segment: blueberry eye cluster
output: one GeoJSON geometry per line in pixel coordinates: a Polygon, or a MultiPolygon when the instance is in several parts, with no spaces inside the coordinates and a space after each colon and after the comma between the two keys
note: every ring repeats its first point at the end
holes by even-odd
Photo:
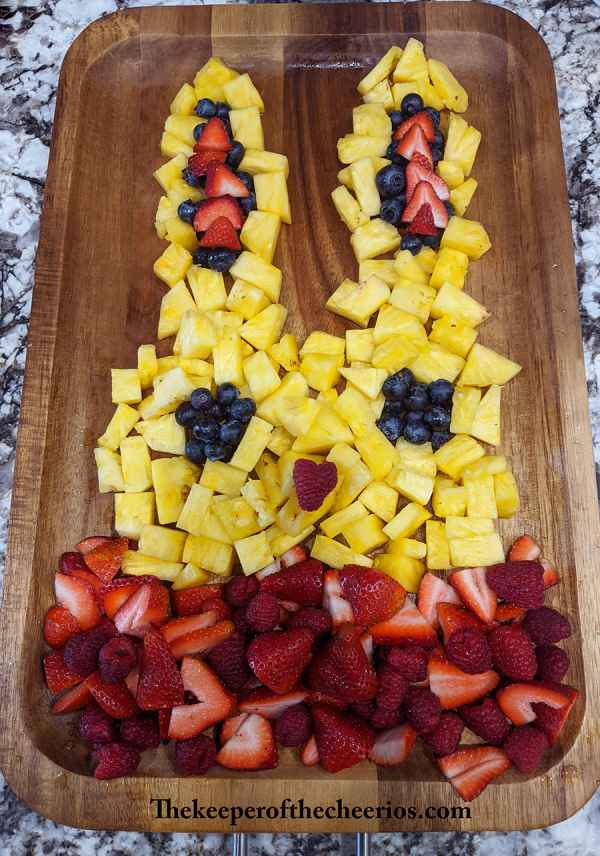
{"type": "Polygon", "coordinates": [[[256,411],[256,405],[253,399],[240,397],[238,388],[230,383],[223,383],[217,389],[215,397],[208,389],[202,388],[194,390],[189,401],[182,403],[176,410],[175,416],[177,423],[186,429],[187,439],[185,451],[186,457],[195,464],[202,465],[205,460],[229,462],[246,431],[248,423],[256,411]]]}
{"type": "Polygon", "coordinates": [[[378,427],[393,444],[401,437],[412,444],[431,442],[434,452],[451,439],[450,427],[454,386],[446,380],[439,379],[427,384],[418,382],[410,370],[405,368],[387,378],[383,385],[382,391],[386,400],[381,416],[377,422],[378,427]]]}

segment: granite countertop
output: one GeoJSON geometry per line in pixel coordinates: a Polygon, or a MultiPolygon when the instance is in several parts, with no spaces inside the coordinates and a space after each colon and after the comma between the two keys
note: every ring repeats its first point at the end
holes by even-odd
{"type": "MultiPolygon", "coordinates": [[[[81,30],[94,19],[118,9],[153,4],[151,0],[28,0],[24,3],[10,2],[0,9],[0,260],[0,567],[3,562],[21,391],[39,219],[45,181],[59,69],[66,50],[81,30]]],[[[566,161],[596,462],[600,463],[600,304],[597,288],[600,280],[600,4],[600,0],[497,0],[497,4],[516,12],[530,22],[544,38],[553,56],[558,87],[563,143],[566,161]]],[[[226,854],[227,848],[223,835],[155,834],[83,831],[59,826],[28,810],[4,783],[0,793],[0,853],[17,854],[139,854],[226,854]]],[[[574,818],[550,828],[526,833],[484,834],[441,833],[373,835],[373,851],[377,854],[513,854],[564,854],[590,856],[600,852],[600,791],[574,818]]],[[[252,835],[251,854],[339,854],[343,848],[340,835],[252,835]]],[[[200,5],[203,0],[168,0],[159,5],[200,5]]]]}

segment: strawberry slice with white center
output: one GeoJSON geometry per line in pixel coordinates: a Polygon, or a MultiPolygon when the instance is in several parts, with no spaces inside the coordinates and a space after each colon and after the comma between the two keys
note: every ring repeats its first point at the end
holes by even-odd
{"type": "Polygon", "coordinates": [[[346,623],[354,623],[354,617],[351,605],[342,595],[341,585],[338,572],[334,570],[329,570],[324,574],[323,585],[323,608],[330,612],[334,630],[346,623]]]}
{"type": "Polygon", "coordinates": [[[276,718],[288,708],[304,702],[308,695],[307,691],[303,689],[293,690],[284,694],[275,694],[270,691],[262,688],[258,688],[250,693],[247,697],[240,702],[238,706],[239,710],[245,713],[256,713],[268,719],[276,718]]]}
{"type": "Polygon", "coordinates": [[[301,545],[297,545],[284,552],[280,559],[281,565],[285,568],[290,567],[306,560],[307,556],[306,550],[301,545]]]}
{"type": "Polygon", "coordinates": [[[554,566],[550,562],[542,558],[538,560],[544,569],[543,578],[544,589],[554,586],[560,582],[560,577],[558,572],[554,566]]]}
{"type": "Polygon", "coordinates": [[[423,204],[408,227],[408,233],[424,236],[433,236],[437,235],[437,229],[435,228],[432,210],[430,204],[423,204]]]}
{"type": "Polygon", "coordinates": [[[452,709],[471,703],[495,689],[500,679],[498,674],[493,670],[472,674],[466,673],[447,661],[437,657],[432,657],[428,663],[429,685],[430,690],[439,698],[441,706],[445,709],[452,709]]]}
{"type": "Polygon", "coordinates": [[[438,759],[438,767],[465,801],[469,801],[477,797],[491,781],[509,769],[511,763],[506,754],[499,748],[488,746],[479,746],[460,749],[451,754],[438,759]]]}
{"type": "Polygon", "coordinates": [[[241,245],[237,233],[228,218],[224,217],[218,217],[212,223],[199,242],[199,246],[205,248],[224,248],[236,251],[241,250],[241,245]]]}
{"type": "Polygon", "coordinates": [[[146,583],[137,589],[120,608],[114,617],[114,622],[119,632],[142,637],[153,624],[159,624],[165,621],[168,615],[169,603],[168,590],[155,579],[150,583],[146,583]]]}
{"type": "Polygon", "coordinates": [[[410,200],[417,185],[423,181],[431,184],[438,198],[444,201],[449,200],[450,196],[448,187],[444,180],[433,171],[428,160],[419,153],[417,153],[407,166],[405,171],[406,181],[406,198],[410,200]]]}
{"type": "Polygon", "coordinates": [[[425,205],[429,205],[432,213],[434,225],[438,228],[445,228],[448,223],[448,213],[442,201],[439,199],[430,183],[426,181],[421,181],[417,185],[409,201],[402,214],[402,222],[410,223],[414,220],[421,208],[425,205]]]}
{"type": "Polygon", "coordinates": [[[444,637],[444,643],[446,643],[451,635],[457,630],[467,627],[474,628],[485,632],[486,626],[481,620],[462,606],[454,602],[442,602],[437,605],[437,612],[438,618],[444,637]]]}
{"type": "Polygon", "coordinates": [[[242,713],[228,718],[220,725],[219,738],[220,745],[224,745],[238,730],[243,723],[248,717],[248,713],[242,713]]]}
{"type": "Polygon", "coordinates": [[[576,692],[573,688],[548,682],[522,682],[508,685],[497,692],[496,697],[498,703],[504,714],[517,726],[528,724],[536,718],[536,714],[532,705],[542,703],[553,709],[559,709],[575,702],[572,693],[576,692]]]}
{"type": "Polygon", "coordinates": [[[222,747],[217,755],[216,761],[227,769],[250,771],[275,768],[278,762],[277,748],[270,722],[257,714],[251,714],[242,723],[222,747]]]}
{"type": "Polygon", "coordinates": [[[530,535],[524,534],[516,539],[510,550],[508,558],[509,561],[537,561],[541,555],[541,549],[539,545],[530,535]]]}
{"type": "Polygon", "coordinates": [[[193,227],[196,232],[203,232],[207,231],[215,220],[220,217],[226,217],[235,229],[241,229],[244,219],[241,209],[237,201],[231,196],[223,196],[218,198],[208,199],[202,202],[196,212],[193,223],[193,227]]]}
{"type": "Polygon", "coordinates": [[[412,160],[416,154],[422,155],[433,168],[433,162],[430,148],[423,130],[419,124],[414,124],[412,128],[399,140],[396,146],[396,153],[402,156],[408,161],[412,160]]]}
{"type": "Polygon", "coordinates": [[[188,169],[197,177],[201,177],[206,175],[210,164],[214,162],[220,163],[224,163],[227,156],[225,151],[200,149],[188,159],[188,169]]]}
{"type": "Polygon", "coordinates": [[[405,723],[399,726],[380,732],[377,737],[369,754],[369,759],[377,765],[387,767],[397,766],[405,761],[414,746],[417,734],[410,724],[405,723]]]}
{"type": "Polygon", "coordinates": [[[497,603],[497,596],[487,583],[487,570],[484,566],[475,568],[468,568],[452,572],[449,578],[450,583],[458,593],[463,603],[479,618],[488,625],[494,620],[497,603]]]}
{"type": "Polygon", "coordinates": [[[314,766],[318,764],[320,759],[316,741],[316,739],[313,734],[309,739],[303,748],[300,758],[302,763],[306,766],[314,766]]]}
{"type": "Polygon", "coordinates": [[[427,621],[435,628],[439,627],[438,614],[438,604],[443,602],[460,605],[460,599],[454,590],[445,581],[429,572],[422,577],[418,591],[417,602],[417,607],[427,621]]]}
{"type": "Polygon", "coordinates": [[[213,117],[204,124],[200,138],[197,142],[194,147],[196,151],[207,150],[219,150],[225,152],[229,152],[231,148],[231,144],[228,132],[222,120],[217,117],[213,117]]]}
{"type": "Polygon", "coordinates": [[[226,689],[212,669],[205,662],[186,656],[181,663],[181,679],[185,690],[192,693],[197,699],[197,703],[176,705],[172,708],[169,726],[169,738],[181,740],[196,736],[207,728],[229,717],[235,709],[235,696],[226,689]]]}
{"type": "Polygon", "coordinates": [[[209,198],[219,197],[227,195],[238,198],[246,198],[249,194],[249,190],[239,177],[228,167],[224,164],[213,162],[208,166],[205,190],[206,196],[209,198]]]}
{"type": "Polygon", "coordinates": [[[90,584],[83,580],[73,576],[57,573],[54,581],[56,598],[59,605],[67,609],[75,619],[83,631],[93,627],[99,622],[101,615],[97,602],[94,590],[90,584]]]}
{"type": "Polygon", "coordinates": [[[52,707],[52,712],[57,715],[64,713],[68,713],[82,708],[92,700],[92,695],[85,681],[68,690],[55,701],[52,707]]]}
{"type": "Polygon", "coordinates": [[[209,651],[229,638],[235,629],[234,623],[229,620],[223,620],[205,628],[200,628],[176,637],[171,643],[170,648],[173,655],[177,660],[187,655],[201,654],[209,651]]]}
{"type": "Polygon", "coordinates": [[[214,625],[217,620],[217,610],[208,610],[208,611],[197,615],[189,616],[173,619],[162,626],[160,631],[169,644],[181,636],[182,636],[197,630],[205,629],[214,625]]]}
{"type": "Polygon", "coordinates": [[[407,600],[401,609],[396,612],[390,619],[376,624],[369,629],[375,644],[407,645],[416,645],[428,648],[434,647],[437,642],[437,636],[433,627],[423,616],[412,601],[407,600]]]}
{"type": "Polygon", "coordinates": [[[393,135],[393,139],[400,140],[415,126],[419,126],[423,132],[427,141],[431,143],[435,137],[435,130],[432,119],[428,113],[424,111],[419,112],[405,120],[396,128],[393,135]]]}

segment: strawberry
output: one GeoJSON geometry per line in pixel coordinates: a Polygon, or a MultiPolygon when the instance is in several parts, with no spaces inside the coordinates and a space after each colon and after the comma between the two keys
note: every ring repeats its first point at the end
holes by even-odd
{"type": "Polygon", "coordinates": [[[542,558],[539,561],[543,569],[543,579],[544,589],[552,587],[560,582],[560,577],[555,567],[548,561],[542,558]]]}
{"type": "Polygon", "coordinates": [[[44,657],[43,664],[46,683],[48,687],[53,694],[57,694],[78,684],[81,682],[81,676],[70,670],[65,663],[62,651],[54,651],[44,657]]]}
{"type": "Polygon", "coordinates": [[[284,711],[288,708],[304,702],[308,695],[307,691],[301,688],[282,694],[274,694],[269,690],[259,688],[254,690],[239,703],[238,707],[241,712],[248,713],[255,713],[269,719],[276,718],[284,711]]]}
{"type": "Polygon", "coordinates": [[[112,540],[109,536],[91,536],[84,539],[75,545],[75,550],[84,555],[88,553],[92,550],[101,545],[112,540]]]}
{"type": "Polygon", "coordinates": [[[513,605],[528,609],[536,608],[543,605],[544,597],[543,569],[539,562],[530,561],[510,562],[489,566],[486,573],[486,579],[489,586],[501,599],[513,605]]]}
{"type": "Polygon", "coordinates": [[[206,195],[208,199],[216,197],[229,196],[237,198],[246,198],[249,194],[249,190],[239,177],[228,167],[224,164],[213,162],[208,166],[205,190],[206,195]]]}
{"type": "Polygon", "coordinates": [[[199,150],[217,150],[227,152],[231,149],[231,144],[228,132],[222,120],[217,117],[213,117],[204,124],[201,136],[195,147],[199,150]]]}
{"type": "Polygon", "coordinates": [[[197,703],[187,704],[179,703],[172,708],[169,727],[169,738],[180,740],[188,739],[199,734],[207,728],[229,717],[235,708],[235,696],[226,689],[211,668],[205,662],[189,657],[184,657],[181,667],[182,690],[192,693],[197,699],[197,703]]]}
{"type": "Polygon", "coordinates": [[[53,606],[47,612],[44,619],[44,636],[45,640],[50,647],[57,648],[61,648],[68,640],[72,636],[80,631],[79,625],[68,609],[58,606],[53,606]]]}
{"type": "Polygon", "coordinates": [[[432,213],[434,225],[438,228],[446,228],[448,221],[448,213],[443,203],[437,196],[431,184],[425,181],[421,181],[417,185],[402,214],[402,222],[411,223],[424,205],[429,205],[432,213]]]}
{"type": "Polygon", "coordinates": [[[124,683],[106,683],[101,678],[99,672],[95,672],[87,678],[85,682],[93,698],[106,714],[116,719],[122,719],[133,716],[137,711],[137,706],[135,700],[124,683]]]}
{"type": "Polygon", "coordinates": [[[458,593],[463,603],[479,618],[486,624],[490,624],[494,619],[497,602],[496,594],[489,586],[487,580],[486,567],[468,568],[452,572],[449,578],[451,584],[458,593]]]}
{"type": "Polygon", "coordinates": [[[376,570],[355,565],[348,565],[338,572],[342,594],[352,607],[355,623],[367,626],[388,620],[401,608],[406,598],[406,592],[404,588],[390,577],[376,570]]]}
{"type": "Polygon", "coordinates": [[[107,584],[102,586],[99,592],[99,601],[106,614],[112,620],[120,608],[135,591],[145,583],[154,583],[157,579],[149,575],[144,575],[137,577],[119,577],[112,580],[107,584]]]}
{"type": "Polygon", "coordinates": [[[393,140],[400,140],[416,125],[420,126],[428,142],[433,143],[435,136],[435,129],[431,118],[428,113],[422,110],[402,122],[395,130],[393,136],[393,140]]]}
{"type": "Polygon", "coordinates": [[[258,581],[262,581],[266,577],[278,572],[282,569],[282,565],[281,558],[278,558],[260,570],[256,572],[255,576],[258,581]]]}
{"type": "Polygon", "coordinates": [[[341,585],[338,571],[334,570],[328,570],[325,574],[323,580],[323,606],[328,611],[331,617],[334,630],[346,623],[352,623],[354,620],[353,612],[349,602],[342,597],[341,590],[341,585]]]}
{"type": "Polygon", "coordinates": [[[455,630],[471,627],[477,629],[485,629],[486,625],[462,606],[458,606],[454,603],[449,603],[443,602],[438,604],[437,608],[438,618],[443,634],[445,644],[455,630]]]}
{"type": "Polygon", "coordinates": [[[114,538],[95,547],[85,554],[84,559],[86,566],[104,583],[108,583],[120,570],[123,557],[128,550],[129,544],[127,538],[114,538]]]}
{"type": "Polygon", "coordinates": [[[500,689],[496,694],[497,701],[504,714],[516,725],[524,725],[530,723],[537,717],[532,705],[542,703],[553,709],[559,709],[574,703],[575,698],[572,694],[577,692],[572,687],[546,682],[533,681],[527,682],[514,683],[500,689]]]}
{"type": "Polygon", "coordinates": [[[126,601],[114,617],[114,622],[119,632],[142,637],[153,624],[162,624],[168,616],[169,597],[167,589],[155,578],[151,583],[146,583],[139,587],[126,601]]]}
{"type": "Polygon", "coordinates": [[[281,565],[285,568],[290,567],[307,559],[307,551],[300,545],[296,545],[288,550],[280,556],[281,565]]]}
{"type": "Polygon", "coordinates": [[[82,708],[92,700],[92,695],[85,681],[68,690],[55,701],[52,707],[52,712],[56,715],[64,713],[68,713],[82,708]]]}
{"type": "Polygon", "coordinates": [[[102,600],[101,593],[103,588],[103,584],[101,579],[88,569],[75,568],[68,572],[68,576],[74,577],[83,581],[90,586],[94,593],[98,606],[102,611],[102,600]]]}
{"type": "Polygon", "coordinates": [[[73,616],[82,630],[88,629],[96,625],[99,621],[101,616],[93,589],[88,583],[75,577],[57,573],[54,580],[56,598],[59,605],[67,609],[73,616]]]}
{"type": "Polygon", "coordinates": [[[529,535],[525,534],[516,539],[509,552],[508,558],[510,562],[527,561],[537,561],[541,555],[541,548],[533,538],[529,535]]]}
{"type": "Polygon", "coordinates": [[[177,591],[171,591],[174,612],[179,616],[184,616],[195,615],[201,612],[202,604],[207,600],[222,596],[223,586],[214,584],[188,588],[177,591]]]}
{"type": "Polygon", "coordinates": [[[311,662],[308,674],[308,683],[312,690],[327,693],[346,702],[364,701],[375,697],[378,687],[376,674],[367,657],[357,635],[339,634],[324,645],[311,662]]]}
{"type": "Polygon", "coordinates": [[[512,729],[504,743],[503,748],[508,757],[517,769],[523,773],[531,773],[540,766],[542,757],[549,744],[548,738],[544,732],[533,726],[526,725],[512,729]]]}
{"type": "Polygon", "coordinates": [[[525,617],[526,610],[523,608],[504,603],[497,604],[497,607],[495,617],[495,621],[501,624],[505,623],[520,622],[525,617]]]}
{"type": "Polygon", "coordinates": [[[220,745],[222,745],[234,735],[242,724],[248,717],[249,714],[245,713],[241,713],[228,718],[220,724],[219,737],[220,745]]]}
{"type": "Polygon", "coordinates": [[[177,637],[174,641],[170,643],[170,649],[174,657],[178,659],[186,655],[199,654],[209,651],[223,642],[231,636],[235,629],[234,623],[229,620],[224,620],[206,628],[195,630],[177,637]]]}
{"type": "Polygon", "coordinates": [[[225,151],[204,149],[197,143],[194,148],[195,153],[188,160],[188,169],[197,177],[201,177],[206,175],[210,164],[214,162],[221,163],[225,163],[227,155],[225,151]]]}
{"type": "Polygon", "coordinates": [[[304,606],[320,606],[323,599],[323,564],[315,559],[307,559],[283,570],[272,574],[263,579],[260,584],[261,591],[270,593],[275,595],[280,599],[293,601],[304,606]]]}
{"type": "Polygon", "coordinates": [[[431,206],[426,203],[420,207],[408,228],[408,233],[426,236],[433,236],[437,235],[437,229],[435,228],[431,206]]]}
{"type": "Polygon", "coordinates": [[[85,570],[86,566],[83,556],[80,552],[69,551],[62,554],[59,560],[59,571],[62,573],[69,574],[76,569],[85,570]]]}
{"type": "MultiPolygon", "coordinates": [[[[348,707],[348,702],[329,693],[316,690],[309,690],[306,700],[307,704],[311,705],[316,704],[322,704],[342,710],[346,710],[348,707]]],[[[367,704],[372,705],[374,710],[375,704],[373,700],[368,702],[357,702],[357,704],[367,704]]]]}
{"type": "Polygon", "coordinates": [[[224,196],[217,198],[207,199],[202,202],[198,208],[194,217],[193,226],[196,232],[204,232],[208,230],[210,226],[217,218],[222,217],[227,218],[235,229],[241,229],[244,221],[244,216],[240,207],[236,199],[231,196],[224,196]]]}
{"type": "Polygon", "coordinates": [[[404,762],[410,753],[414,745],[416,737],[416,732],[409,724],[405,723],[378,734],[369,753],[369,759],[377,765],[387,767],[396,766],[404,762]]]}
{"type": "Polygon", "coordinates": [[[441,177],[434,172],[429,161],[420,154],[416,154],[407,166],[405,171],[406,181],[406,199],[410,200],[417,185],[421,182],[426,182],[430,184],[440,200],[445,201],[450,198],[448,187],[441,177]]]}
{"type": "Polygon", "coordinates": [[[338,475],[336,466],[333,462],[325,461],[321,465],[307,459],[300,458],[295,462],[293,470],[293,478],[300,508],[304,511],[315,511],[321,506],[325,499],[337,485],[338,475]]]}
{"type": "Polygon", "coordinates": [[[396,153],[402,156],[409,162],[417,153],[421,155],[433,166],[431,151],[424,132],[420,124],[414,124],[403,136],[396,145],[396,153]]]}
{"type": "Polygon", "coordinates": [[[257,678],[275,693],[286,693],[294,687],[311,657],[311,650],[314,637],[310,631],[302,628],[283,631],[271,631],[255,637],[248,647],[247,654],[248,663],[257,678]]]}
{"type": "Polygon", "coordinates": [[[320,758],[315,737],[314,735],[309,738],[302,751],[300,757],[301,762],[306,766],[314,766],[319,763],[320,758]]]}
{"type": "Polygon", "coordinates": [[[241,724],[236,731],[221,748],[217,755],[217,762],[227,769],[250,771],[255,770],[270,769],[276,767],[278,762],[277,748],[270,722],[262,717],[252,713],[241,724]]]}
{"type": "Polygon", "coordinates": [[[225,217],[217,217],[211,224],[199,242],[199,247],[210,248],[224,248],[236,251],[241,250],[241,245],[237,233],[229,220],[225,217]]]}
{"type": "Polygon", "coordinates": [[[216,623],[216,611],[209,610],[200,614],[173,619],[161,626],[160,631],[168,643],[172,643],[176,639],[193,631],[203,629],[210,627],[216,623]]]}
{"type": "Polygon", "coordinates": [[[489,746],[477,746],[460,749],[450,755],[438,759],[438,766],[464,801],[470,801],[478,796],[490,782],[506,771],[512,764],[502,749],[489,746]]]}
{"type": "Polygon", "coordinates": [[[413,644],[427,648],[435,646],[437,639],[436,633],[411,600],[407,600],[399,611],[387,620],[374,625],[369,629],[376,645],[387,644],[404,646],[413,644]]]}
{"type": "Polygon", "coordinates": [[[370,633],[366,632],[359,637],[360,643],[366,655],[369,662],[372,663],[374,655],[374,642],[372,637],[370,633]]]}
{"type": "Polygon", "coordinates": [[[139,672],[139,681],[136,698],[140,707],[145,710],[153,710],[172,707],[177,704],[182,704],[184,700],[184,689],[182,679],[174,657],[165,639],[158,631],[150,629],[144,637],[144,643],[139,672]]]}
{"type": "Polygon", "coordinates": [[[435,628],[439,627],[438,613],[437,611],[439,603],[451,603],[459,605],[460,600],[454,589],[443,580],[429,571],[421,578],[417,598],[417,607],[428,623],[435,628]]]}
{"type": "Polygon", "coordinates": [[[366,759],[372,749],[375,739],[375,732],[362,720],[351,714],[345,714],[321,704],[313,706],[312,711],[317,747],[321,765],[330,773],[335,773],[348,768],[366,759]]]}
{"type": "Polygon", "coordinates": [[[171,715],[171,709],[167,708],[163,708],[158,711],[158,715],[159,735],[162,740],[167,740],[169,739],[168,735],[171,715]]]}
{"type": "Polygon", "coordinates": [[[560,685],[561,689],[568,698],[567,704],[560,708],[554,708],[542,702],[536,702],[532,703],[532,708],[536,715],[536,724],[547,736],[551,745],[556,741],[565,723],[578,696],[578,692],[574,688],[564,685],[560,685]]]}
{"type": "Polygon", "coordinates": [[[468,674],[447,661],[434,656],[428,663],[429,685],[430,689],[439,697],[442,708],[451,709],[469,704],[495,689],[499,681],[499,676],[495,671],[489,670],[474,674],[468,674]]]}
{"type": "Polygon", "coordinates": [[[138,668],[133,668],[129,673],[124,680],[126,685],[133,696],[136,697],[137,695],[137,690],[139,683],[139,672],[138,668]]]}

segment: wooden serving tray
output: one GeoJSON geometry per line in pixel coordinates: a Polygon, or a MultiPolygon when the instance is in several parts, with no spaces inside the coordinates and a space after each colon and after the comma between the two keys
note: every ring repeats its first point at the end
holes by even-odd
{"type": "Polygon", "coordinates": [[[600,678],[598,596],[600,534],[570,228],[552,62],[543,41],[526,22],[497,7],[474,3],[448,2],[401,5],[245,6],[140,8],[106,17],[87,28],[70,49],[62,68],[42,226],[17,461],[0,643],[0,763],[14,791],[33,808],[59,822],[81,827],[191,831],[228,830],[227,820],[157,819],[149,799],[168,796],[177,804],[278,806],[283,797],[302,798],[309,807],[330,805],[341,797],[348,806],[417,806],[416,817],[403,819],[259,819],[240,821],[237,830],[354,831],[449,829],[510,830],[551,824],[573,814],[592,794],[600,768],[595,740],[600,678]],[[484,222],[495,247],[470,270],[468,290],[493,312],[481,340],[523,364],[524,370],[505,391],[503,450],[512,460],[522,496],[522,513],[502,527],[506,541],[524,530],[534,534],[561,571],[563,584],[551,591],[551,602],[570,616],[576,633],[566,645],[572,662],[568,680],[582,692],[561,741],[550,751],[544,771],[531,779],[513,772],[470,805],[471,818],[427,819],[427,806],[461,806],[460,800],[419,748],[401,768],[385,770],[368,763],[331,777],[319,768],[304,768],[286,751],[277,770],[240,776],[218,769],[205,778],[176,778],[164,750],[145,759],[136,777],[101,783],[89,775],[84,746],[74,734],[72,720],[51,716],[40,668],[43,614],[53,600],[52,582],[58,555],[87,534],[111,529],[112,497],[98,495],[92,449],[111,413],[109,368],[135,365],[137,345],[154,341],[162,288],[152,274],[152,262],[162,249],[152,225],[159,192],[151,174],[159,162],[159,137],[170,100],[179,87],[213,53],[252,75],[266,100],[265,127],[269,147],[289,155],[293,227],[284,229],[276,262],[284,271],[283,301],[290,309],[289,327],[302,338],[315,327],[340,332],[345,324],[323,309],[327,297],[344,276],[356,273],[347,235],[328,198],[337,174],[336,139],[348,130],[359,78],[392,43],[402,43],[412,34],[423,40],[429,53],[447,62],[471,94],[468,119],[484,132],[475,172],[480,185],[468,215],[484,222]]]}

